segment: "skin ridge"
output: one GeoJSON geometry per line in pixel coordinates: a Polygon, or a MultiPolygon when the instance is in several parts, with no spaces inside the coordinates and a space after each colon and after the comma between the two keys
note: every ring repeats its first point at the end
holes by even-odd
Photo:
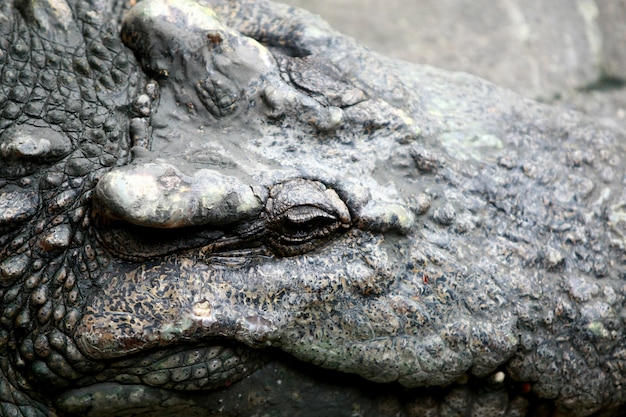
{"type": "Polygon", "coordinates": [[[207,60],[200,69],[213,68],[214,84],[192,84],[198,57],[191,25],[174,32],[186,43],[167,44],[173,65],[166,68],[151,47],[138,44],[169,24],[163,15],[154,19],[153,29],[121,28],[126,2],[76,1],[1,6],[0,19],[2,75],[0,107],[0,414],[9,416],[108,415],[98,410],[99,390],[120,391],[109,399],[110,415],[125,415],[123,394],[145,392],[145,414],[212,413],[193,390],[214,389],[220,395],[245,383],[291,354],[288,366],[305,368],[294,380],[309,384],[307,372],[322,386],[337,375],[313,367],[357,375],[397,401],[400,415],[617,415],[624,412],[624,236],[621,228],[624,134],[602,129],[583,117],[526,101],[467,76],[405,66],[373,54],[305,12],[263,1],[210,2],[222,23],[207,29],[207,60]],[[140,218],[115,241],[105,224],[125,225],[109,211],[111,199],[100,192],[113,171],[129,182],[137,171],[156,184],[201,181],[229,184],[231,193],[202,195],[217,206],[215,226],[194,224],[181,232],[154,232],[168,249],[156,256],[140,237],[145,223],[161,225],[161,217],[140,218]],[[239,80],[223,79],[226,52],[240,46],[259,77],[242,70],[239,80]],[[177,129],[198,142],[196,130],[215,133],[217,140],[199,150],[166,140],[177,129]],[[267,46],[269,55],[240,37],[239,32],[267,46]],[[116,256],[111,241],[138,256],[116,256]],[[288,72],[309,72],[310,81],[288,72]],[[489,113],[497,113],[505,122],[492,122],[489,113]],[[206,177],[192,175],[208,166],[206,177]],[[175,404],[168,410],[161,395],[175,404]],[[202,101],[202,87],[212,102],[202,101]],[[455,104],[440,105],[441,96],[455,104]]]}

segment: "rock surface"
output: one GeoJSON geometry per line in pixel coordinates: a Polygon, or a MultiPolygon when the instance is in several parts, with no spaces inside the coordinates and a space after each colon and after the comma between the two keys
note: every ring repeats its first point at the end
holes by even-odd
{"type": "Polygon", "coordinates": [[[610,119],[626,129],[626,90],[623,85],[626,74],[626,25],[626,2],[610,0],[542,1],[507,0],[468,2],[460,0],[405,2],[393,2],[341,0],[337,1],[286,0],[282,2],[305,8],[320,15],[337,29],[352,36],[383,54],[404,60],[477,75],[528,97],[577,109],[595,116],[610,119]]]}

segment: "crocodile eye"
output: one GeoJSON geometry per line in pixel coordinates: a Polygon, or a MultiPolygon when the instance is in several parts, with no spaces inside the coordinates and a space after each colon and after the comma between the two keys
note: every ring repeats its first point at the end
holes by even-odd
{"type": "Polygon", "coordinates": [[[315,249],[327,241],[336,234],[350,226],[351,218],[345,203],[338,196],[334,190],[328,189],[322,184],[315,181],[295,180],[275,186],[272,190],[266,208],[267,226],[269,233],[269,243],[273,251],[279,255],[290,256],[305,253],[315,249]]]}
{"type": "Polygon", "coordinates": [[[308,206],[298,206],[287,210],[280,219],[280,233],[284,241],[296,244],[305,242],[318,237],[322,237],[331,233],[341,226],[341,221],[334,215],[316,207],[308,206]]]}

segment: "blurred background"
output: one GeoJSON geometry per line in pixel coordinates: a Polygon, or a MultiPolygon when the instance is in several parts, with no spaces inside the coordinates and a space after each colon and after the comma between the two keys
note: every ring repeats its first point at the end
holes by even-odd
{"type": "Polygon", "coordinates": [[[285,3],[306,9],[321,16],[336,29],[354,37],[374,50],[383,54],[415,63],[427,64],[451,70],[469,72],[531,98],[580,110],[600,118],[607,124],[616,124],[626,131],[626,0],[338,0],[277,0],[285,3]]]}

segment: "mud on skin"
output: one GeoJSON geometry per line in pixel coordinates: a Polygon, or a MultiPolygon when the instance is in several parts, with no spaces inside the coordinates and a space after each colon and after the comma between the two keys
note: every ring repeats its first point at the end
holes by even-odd
{"type": "Polygon", "coordinates": [[[530,102],[471,76],[401,63],[373,54],[304,11],[264,1],[220,2],[146,0],[129,9],[125,1],[20,0],[0,5],[0,325],[0,416],[248,415],[269,412],[277,415],[474,416],[596,416],[624,414],[626,367],[624,329],[626,198],[623,191],[624,137],[579,116],[530,102]]]}

